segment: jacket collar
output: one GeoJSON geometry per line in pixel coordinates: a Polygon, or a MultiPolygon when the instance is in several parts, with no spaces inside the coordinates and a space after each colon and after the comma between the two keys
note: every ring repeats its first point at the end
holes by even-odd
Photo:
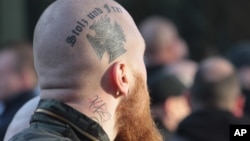
{"type": "Polygon", "coordinates": [[[41,99],[35,112],[38,113],[42,113],[57,119],[58,120],[70,126],[82,135],[94,141],[100,141],[102,140],[109,141],[109,139],[107,135],[100,125],[96,122],[89,118],[88,117],[62,102],[51,99],[41,99]]]}

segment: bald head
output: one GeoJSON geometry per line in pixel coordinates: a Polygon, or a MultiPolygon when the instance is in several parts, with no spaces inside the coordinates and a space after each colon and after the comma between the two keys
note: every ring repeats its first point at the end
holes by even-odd
{"type": "Polygon", "coordinates": [[[234,73],[234,68],[230,62],[223,58],[217,57],[213,57],[215,58],[210,58],[204,61],[201,66],[201,70],[203,70],[205,79],[209,80],[210,81],[217,81],[225,78],[234,73]]]}
{"type": "Polygon", "coordinates": [[[108,0],[101,1],[95,0],[74,0],[70,1],[66,0],[58,0],[48,7],[39,20],[36,26],[34,36],[34,47],[35,65],[38,73],[41,89],[58,89],[62,88],[77,89],[88,88],[94,90],[98,88],[105,77],[104,75],[108,68],[117,62],[121,61],[130,68],[136,70],[138,67],[143,68],[143,60],[144,42],[134,22],[126,10],[114,1],[108,0]],[[131,63],[133,59],[137,63],[131,63]]]}
{"type": "Polygon", "coordinates": [[[147,46],[149,50],[156,50],[161,47],[160,45],[156,45],[156,44],[160,44],[162,43],[164,38],[166,39],[167,38],[166,36],[171,36],[168,34],[173,34],[171,33],[175,32],[176,28],[172,22],[162,17],[154,16],[147,19],[140,24],[140,29],[141,33],[143,36],[148,46],[147,46]],[[164,35],[166,35],[165,36],[161,36],[164,35]]]}
{"type": "Polygon", "coordinates": [[[196,74],[194,83],[191,89],[191,95],[193,103],[193,104],[198,103],[207,106],[217,107],[229,109],[233,107],[232,106],[236,101],[237,97],[240,96],[240,89],[238,79],[237,79],[235,71],[232,65],[226,59],[218,57],[212,57],[214,58],[209,58],[203,61],[196,74]]]}
{"type": "Polygon", "coordinates": [[[169,20],[163,17],[156,16],[152,16],[145,20],[140,24],[140,31],[146,43],[146,53],[145,51],[146,61],[147,61],[149,65],[168,64],[176,61],[177,60],[184,58],[187,54],[187,50],[185,42],[179,37],[178,32],[175,25],[169,20]]]}

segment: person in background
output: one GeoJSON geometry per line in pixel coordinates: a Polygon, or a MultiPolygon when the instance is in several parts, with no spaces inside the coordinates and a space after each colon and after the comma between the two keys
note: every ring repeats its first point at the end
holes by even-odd
{"type": "Polygon", "coordinates": [[[155,117],[155,121],[157,126],[165,140],[167,141],[171,139],[172,135],[175,131],[180,121],[188,115],[190,110],[189,107],[188,102],[186,97],[187,91],[186,87],[182,83],[177,77],[171,74],[169,74],[164,70],[162,70],[162,71],[154,75],[154,80],[151,80],[149,84],[150,91],[150,95],[152,99],[152,103],[151,107],[155,117]]]}
{"type": "Polygon", "coordinates": [[[37,80],[35,70],[34,71],[33,58],[32,46],[29,42],[23,41],[14,41],[5,44],[1,49],[0,52],[0,100],[2,104],[2,111],[0,115],[0,140],[3,140],[6,130],[13,117],[17,111],[24,103],[30,99],[35,96],[34,91],[33,91],[36,86],[37,80]]]}
{"type": "Polygon", "coordinates": [[[143,141],[147,140],[154,141],[162,141],[162,138],[153,121],[150,109],[150,100],[146,85],[147,79],[145,65],[143,58],[145,47],[144,41],[132,18],[126,10],[119,4],[112,0],[56,0],[42,14],[35,28],[33,44],[34,52],[34,61],[39,80],[40,92],[41,99],[31,119],[29,128],[23,130],[11,138],[10,141],[20,141],[27,140],[32,141],[43,140],[50,141],[54,140],[75,141],[81,140],[108,141],[143,141]]]}
{"type": "Polygon", "coordinates": [[[231,63],[225,59],[221,57],[212,57],[203,61],[199,67],[195,77],[194,83],[191,89],[189,99],[190,97],[190,104],[193,112],[180,123],[176,132],[172,140],[175,141],[229,141],[229,124],[241,124],[248,123],[248,121],[243,119],[244,97],[241,95],[240,86],[235,70],[231,63]]]}
{"type": "Polygon", "coordinates": [[[236,68],[238,77],[240,81],[241,86],[241,90],[245,97],[246,98],[244,110],[245,115],[250,119],[250,42],[248,41],[244,41],[246,42],[241,42],[237,44],[231,49],[227,52],[227,57],[232,63],[235,67],[236,68]]]}
{"type": "Polygon", "coordinates": [[[166,72],[169,74],[176,76],[182,83],[188,89],[190,89],[193,83],[195,74],[197,70],[198,64],[196,62],[189,60],[184,59],[184,60],[179,61],[175,63],[165,67],[166,72]]]}
{"type": "Polygon", "coordinates": [[[148,18],[141,22],[139,26],[140,31],[146,43],[145,60],[147,66],[155,66],[165,64],[171,64],[177,61],[187,57],[188,53],[187,47],[185,41],[180,37],[176,28],[174,24],[169,20],[165,18],[158,16],[153,16],[148,18]]]}
{"type": "Polygon", "coordinates": [[[174,24],[169,20],[163,17],[157,16],[151,16],[146,19],[140,23],[139,28],[140,31],[145,41],[146,45],[145,55],[144,60],[146,64],[148,80],[150,80],[152,75],[156,74],[159,71],[167,65],[167,66],[171,64],[175,63],[187,57],[188,55],[188,51],[187,46],[184,40],[180,37],[176,28],[174,24]]]}
{"type": "Polygon", "coordinates": [[[153,101],[152,106],[153,111],[156,117],[156,121],[158,125],[162,132],[162,134],[166,139],[171,137],[172,132],[173,132],[181,119],[188,113],[188,109],[187,102],[185,98],[184,93],[186,93],[186,89],[180,81],[174,76],[169,76],[164,73],[164,68],[172,65],[184,59],[188,56],[188,50],[185,42],[178,34],[178,32],[174,24],[169,20],[163,17],[157,16],[153,16],[144,20],[139,26],[140,31],[142,35],[145,40],[146,46],[145,55],[144,59],[147,67],[148,85],[149,85],[150,95],[153,101]],[[175,107],[180,107],[181,110],[173,112],[175,107]],[[160,102],[157,100],[160,99],[160,102]]]}

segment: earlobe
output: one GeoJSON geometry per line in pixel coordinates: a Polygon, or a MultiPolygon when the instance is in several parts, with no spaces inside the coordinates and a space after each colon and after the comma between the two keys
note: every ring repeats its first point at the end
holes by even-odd
{"type": "Polygon", "coordinates": [[[116,85],[116,90],[117,88],[115,95],[116,93],[116,97],[119,96],[125,95],[125,97],[128,93],[129,87],[128,72],[126,64],[121,62],[118,62],[114,63],[112,68],[114,84],[116,85]]]}

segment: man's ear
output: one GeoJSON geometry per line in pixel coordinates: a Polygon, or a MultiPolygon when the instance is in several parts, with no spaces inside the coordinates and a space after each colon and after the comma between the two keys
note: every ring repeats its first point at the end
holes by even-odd
{"type": "Polygon", "coordinates": [[[164,103],[164,111],[165,111],[167,115],[171,116],[175,116],[176,110],[176,97],[172,96],[171,96],[167,98],[164,103]]]}
{"type": "Polygon", "coordinates": [[[236,105],[233,112],[235,116],[240,117],[242,117],[244,113],[245,99],[246,98],[242,95],[241,95],[237,97],[236,101],[236,105]]]}
{"type": "Polygon", "coordinates": [[[115,84],[117,88],[116,96],[125,95],[125,97],[128,93],[129,89],[129,83],[128,72],[129,74],[128,70],[128,66],[125,63],[121,62],[116,62],[115,64],[114,62],[112,69],[113,81],[115,84]]]}

